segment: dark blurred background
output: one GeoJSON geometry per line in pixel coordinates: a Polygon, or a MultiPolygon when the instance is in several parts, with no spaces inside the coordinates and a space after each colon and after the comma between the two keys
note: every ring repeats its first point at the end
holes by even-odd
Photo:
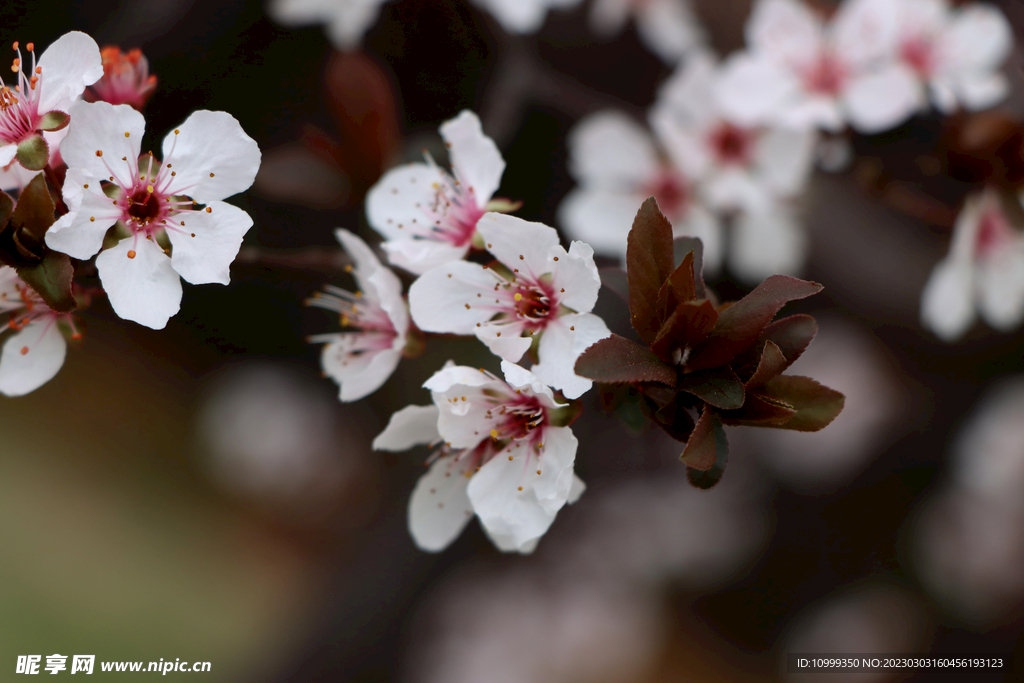
{"type": "MultiPolygon", "coordinates": [[[[217,681],[789,681],[782,665],[785,651],[996,653],[1013,658],[1017,673],[993,676],[932,671],[855,680],[1024,680],[1024,515],[991,509],[992,494],[965,484],[957,469],[979,443],[960,438],[993,386],[1024,369],[1021,332],[1002,336],[979,326],[959,345],[942,345],[918,324],[919,295],[931,268],[946,252],[949,226],[908,216],[881,199],[856,173],[816,174],[801,204],[812,247],[804,275],[825,285],[825,293],[791,309],[818,315],[822,333],[796,370],[847,393],[847,411],[826,431],[814,435],[729,431],[733,455],[723,484],[707,493],[687,487],[675,444],[652,431],[635,431],[600,411],[592,394],[575,432],[581,441],[576,470],[590,488],[579,502],[563,511],[533,557],[499,554],[474,524],[442,555],[420,553],[405,530],[405,506],[426,454],[374,454],[368,444],[396,408],[430,401],[420,384],[447,359],[497,368],[477,342],[433,342],[424,358],[403,364],[385,388],[360,403],[341,405],[305,335],[328,330],[331,322],[301,305],[322,283],[351,284],[328,263],[274,259],[310,247],[334,248],[332,229],[343,225],[370,239],[360,200],[377,167],[441,150],[436,127],[465,107],[477,110],[508,161],[499,194],[524,201],[518,216],[555,225],[558,202],[573,185],[566,169],[565,137],[575,120],[598,108],[617,107],[641,117],[671,69],[644,49],[631,27],[615,42],[597,42],[586,29],[586,7],[552,13],[537,36],[509,38],[490,16],[459,0],[404,0],[386,5],[358,57],[335,55],[320,27],[285,29],[269,21],[260,2],[153,0],[146,2],[7,2],[0,9],[6,39],[47,45],[69,29],[88,31],[99,43],[142,48],[160,82],[147,108],[147,148],[196,108],[230,111],[263,149],[265,165],[256,188],[233,199],[255,219],[229,286],[186,286],[181,311],[162,332],[118,320],[101,300],[85,314],[86,333],[57,378],[26,398],[0,400],[0,542],[0,651],[5,669],[21,654],[96,654],[98,660],[209,659],[217,681]],[[393,130],[375,146],[358,136],[361,105],[393,117],[393,130]]],[[[917,188],[930,189],[903,160],[936,153],[942,126],[919,118],[888,134],[855,141],[855,147],[917,188]]],[[[721,53],[739,47],[749,2],[696,3],[721,53]]],[[[627,322],[623,303],[604,293],[598,307],[613,330],[627,322]]],[[[712,283],[723,298],[738,298],[747,290],[727,278],[712,283]]],[[[1021,40],[1022,6],[1012,0],[1003,5],[1021,40]]],[[[966,186],[952,183],[939,198],[955,208],[966,186]]],[[[1024,414],[1024,400],[1013,394],[1005,430],[1024,414]]],[[[1010,459],[1024,460],[1024,439],[1003,442],[1010,459]]]]}

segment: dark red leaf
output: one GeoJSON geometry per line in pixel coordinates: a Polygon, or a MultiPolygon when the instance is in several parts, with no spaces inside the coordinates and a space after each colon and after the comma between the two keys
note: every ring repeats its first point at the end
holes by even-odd
{"type": "Polygon", "coordinates": [[[743,384],[734,372],[728,366],[684,375],[677,381],[677,388],[698,397],[707,403],[724,410],[737,409],[743,407],[745,394],[743,384]]]}
{"type": "Polygon", "coordinates": [[[807,348],[815,336],[818,328],[815,320],[811,315],[799,314],[786,317],[771,323],[762,334],[762,338],[773,341],[779,348],[787,362],[786,367],[792,364],[807,348]]]}
{"type": "Polygon", "coordinates": [[[645,346],[617,335],[613,335],[594,344],[581,354],[575,365],[575,373],[598,382],[611,383],[623,383],[656,382],[674,387],[676,379],[676,370],[665,364],[645,346]]]}
{"type": "Polygon", "coordinates": [[[49,250],[40,263],[30,266],[18,267],[17,272],[19,277],[36,290],[50,308],[56,312],[64,313],[77,309],[77,303],[72,293],[72,285],[74,270],[68,255],[49,250]]]}
{"type": "Polygon", "coordinates": [[[787,276],[776,275],[768,278],[744,298],[720,312],[717,325],[705,341],[695,349],[688,362],[688,367],[693,370],[716,367],[727,364],[741,352],[756,344],[760,336],[777,312],[788,302],[808,297],[821,291],[822,285],[787,276]]]}
{"type": "Polygon", "coordinates": [[[660,427],[673,439],[684,442],[691,438],[691,434],[694,428],[694,421],[681,401],[673,400],[667,404],[655,410],[656,406],[650,405],[653,421],[660,427]]]}
{"type": "Polygon", "coordinates": [[[706,288],[703,279],[703,245],[701,239],[694,237],[680,237],[674,239],[673,243],[675,260],[681,262],[683,257],[688,253],[692,252],[694,261],[693,266],[695,290],[695,298],[700,299],[707,298],[706,288]]]}
{"type": "Polygon", "coordinates": [[[760,391],[766,397],[787,403],[794,408],[795,414],[790,420],[778,426],[780,428],[802,431],[818,431],[826,426],[839,415],[844,406],[845,398],[843,394],[820,384],[809,378],[800,376],[784,375],[775,378],[764,385],[760,391]]]}
{"type": "Polygon", "coordinates": [[[692,348],[704,339],[714,327],[719,315],[709,300],[698,302],[682,302],[663,324],[651,346],[652,350],[661,358],[667,362],[677,363],[681,361],[685,349],[692,348]],[[678,350],[680,356],[678,360],[672,357],[678,350]]]}
{"type": "Polygon", "coordinates": [[[718,456],[718,451],[716,441],[716,423],[720,431],[721,427],[710,406],[705,405],[701,415],[696,423],[683,451],[680,458],[688,467],[698,470],[705,471],[713,468],[718,456]]]}
{"type": "Polygon", "coordinates": [[[723,424],[735,426],[778,427],[792,419],[796,413],[792,406],[783,402],[767,397],[755,392],[747,392],[745,403],[740,410],[725,411],[720,413],[720,418],[723,424]]]}
{"type": "Polygon", "coordinates": [[[650,344],[656,336],[662,323],[657,314],[657,300],[659,291],[674,269],[672,238],[672,226],[660,210],[655,199],[651,196],[643,204],[637,214],[627,239],[627,271],[629,287],[631,322],[642,340],[650,344]]]}
{"type": "Polygon", "coordinates": [[[21,192],[11,218],[12,227],[23,232],[26,232],[41,243],[48,229],[54,222],[55,205],[48,188],[43,174],[41,173],[33,178],[21,192]]]}
{"type": "Polygon", "coordinates": [[[787,360],[778,346],[772,340],[766,340],[759,363],[755,372],[746,383],[747,388],[755,388],[780,375],[788,365],[787,360]]]}
{"type": "Polygon", "coordinates": [[[657,299],[659,320],[663,321],[677,308],[680,303],[693,301],[696,299],[694,277],[694,257],[693,252],[688,252],[659,290],[657,299]]]}

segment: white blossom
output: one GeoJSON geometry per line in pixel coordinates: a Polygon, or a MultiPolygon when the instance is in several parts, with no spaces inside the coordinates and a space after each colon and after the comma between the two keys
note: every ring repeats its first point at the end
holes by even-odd
{"type": "Polygon", "coordinates": [[[747,50],[731,57],[717,86],[720,100],[727,113],[738,122],[749,124],[773,123],[793,128],[820,128],[836,132],[849,123],[860,132],[875,133],[896,126],[920,107],[914,81],[900,68],[890,51],[898,27],[891,0],[846,0],[827,24],[800,0],[758,0],[746,27],[747,50]]]}
{"type": "Polygon", "coordinates": [[[327,34],[334,46],[341,50],[353,50],[358,48],[365,33],[377,19],[383,6],[388,0],[272,0],[268,6],[268,12],[276,21],[289,26],[297,26],[311,24],[326,24],[327,34]]]}
{"type": "Polygon", "coordinates": [[[1014,225],[1001,204],[1001,196],[995,191],[990,189],[968,199],[955,224],[949,254],[936,265],[922,293],[922,323],[945,341],[954,341],[966,333],[973,323],[977,311],[992,326],[1004,333],[1016,328],[1024,317],[1024,237],[1019,226],[1014,225]]]}
{"type": "Polygon", "coordinates": [[[428,462],[429,468],[416,485],[409,503],[409,527],[416,544],[424,550],[439,551],[450,545],[475,513],[491,540],[503,551],[532,552],[562,506],[577,499],[585,486],[572,472],[578,443],[569,427],[555,425],[560,407],[549,388],[531,372],[503,360],[504,381],[486,372],[450,362],[423,385],[432,392],[433,406],[408,406],[392,415],[387,427],[372,443],[375,450],[402,451],[418,444],[441,443],[428,462]]]}
{"type": "Polygon", "coordinates": [[[567,252],[560,244],[557,232],[551,227],[496,213],[486,213],[477,228],[488,250],[501,266],[484,266],[464,261],[455,261],[430,270],[415,281],[408,292],[412,318],[421,329],[431,332],[476,335],[493,353],[510,362],[516,362],[525,354],[537,336],[537,363],[531,371],[549,386],[562,390],[567,398],[576,398],[591,388],[592,382],[574,373],[575,361],[586,348],[610,334],[604,322],[591,312],[596,302],[600,283],[591,248],[583,242],[573,242],[567,252]]]}
{"type": "Polygon", "coordinates": [[[85,88],[103,76],[103,67],[99,49],[95,41],[85,33],[74,31],[62,36],[45,50],[37,64],[32,43],[25,45],[32,56],[31,64],[25,63],[18,43],[13,44],[18,55],[11,68],[16,74],[14,89],[0,82],[0,167],[6,167],[14,161],[20,143],[38,134],[41,129],[54,130],[64,125],[48,122],[45,117],[52,112],[68,115],[70,106],[81,96],[85,88]]]}
{"type": "Polygon", "coordinates": [[[58,323],[63,320],[70,323],[73,336],[77,336],[70,314],[62,314],[52,311],[32,288],[19,278],[14,268],[3,265],[0,269],[0,313],[8,314],[8,320],[0,329],[0,334],[9,330],[13,332],[4,342],[0,356],[0,392],[7,396],[20,396],[30,393],[52,379],[63,365],[66,353],[66,343],[58,323]]]}
{"type": "Polygon", "coordinates": [[[696,180],[668,154],[664,140],[655,141],[646,129],[626,115],[615,111],[604,111],[586,117],[575,126],[568,136],[569,169],[578,184],[567,196],[559,208],[559,221],[569,238],[586,241],[599,253],[625,258],[628,233],[638,210],[645,199],[654,195],[661,209],[672,224],[675,237],[689,236],[700,238],[704,245],[704,262],[707,271],[714,272],[720,265],[723,252],[721,228],[717,217],[703,205],[696,188],[696,180]]]}
{"type": "Polygon", "coordinates": [[[594,0],[589,17],[592,28],[600,35],[608,37],[620,33],[631,16],[635,22],[639,36],[648,47],[668,63],[675,63],[695,47],[705,42],[706,37],[703,29],[693,11],[690,0],[594,0]]]}
{"type": "Polygon", "coordinates": [[[428,157],[426,162],[403,165],[388,172],[369,191],[366,201],[367,218],[372,227],[386,239],[382,246],[392,263],[416,274],[421,274],[438,265],[463,258],[474,245],[477,223],[484,214],[500,182],[506,165],[495,143],[483,133],[479,118],[467,110],[440,126],[440,132],[448,148],[452,167],[451,174],[440,168],[428,157]]]}
{"type": "Polygon", "coordinates": [[[127,105],[78,102],[71,109],[70,131],[59,149],[69,168],[62,195],[71,212],[56,221],[46,235],[47,246],[79,259],[88,259],[102,249],[107,230],[116,224],[118,241],[96,258],[100,279],[114,309],[119,316],[159,330],[178,311],[182,292],[180,277],[194,284],[230,282],[229,268],[252,221],[246,212],[221,200],[249,188],[261,163],[259,148],[229,113],[198,111],[163,139],[161,163],[150,153],[139,156],[146,125],[142,115],[127,105]]]}
{"type": "Polygon", "coordinates": [[[345,332],[316,335],[310,341],[326,343],[321,357],[323,371],[340,384],[340,401],[349,402],[363,398],[380,388],[392,374],[400,361],[407,342],[409,323],[408,309],[402,294],[402,283],[394,273],[382,265],[369,247],[358,237],[344,229],[337,229],[336,236],[355,263],[349,269],[355,277],[358,289],[355,293],[328,285],[323,293],[316,293],[307,304],[339,313],[341,326],[355,329],[345,332]]]}
{"type": "Polygon", "coordinates": [[[537,32],[543,24],[548,10],[557,8],[562,9],[570,8],[580,4],[581,0],[472,0],[476,5],[490,12],[508,33],[529,34],[537,32]]]}

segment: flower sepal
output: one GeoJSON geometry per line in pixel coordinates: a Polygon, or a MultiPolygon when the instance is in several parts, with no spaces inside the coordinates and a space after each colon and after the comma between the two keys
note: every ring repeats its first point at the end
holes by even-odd
{"type": "Polygon", "coordinates": [[[70,116],[65,112],[58,110],[52,110],[41,117],[37,125],[38,130],[49,132],[53,132],[58,131],[66,127],[70,121],[70,116]]]}
{"type": "Polygon", "coordinates": [[[49,146],[43,136],[37,134],[29,137],[18,143],[16,155],[17,161],[26,169],[32,171],[39,171],[46,167],[49,160],[49,146]]]}

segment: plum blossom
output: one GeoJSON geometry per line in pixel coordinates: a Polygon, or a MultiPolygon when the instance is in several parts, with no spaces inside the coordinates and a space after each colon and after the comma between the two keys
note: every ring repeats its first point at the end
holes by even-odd
{"type": "Polygon", "coordinates": [[[140,111],[157,87],[157,77],[149,73],[148,61],[139,49],[133,49],[126,53],[116,46],[105,46],[101,52],[104,75],[83,93],[83,99],[90,102],[103,101],[113,104],[127,104],[140,111]]]}
{"type": "Polygon", "coordinates": [[[13,89],[0,81],[0,167],[6,167],[17,158],[20,164],[34,170],[41,170],[48,163],[50,151],[45,133],[59,130],[67,126],[69,106],[80,97],[85,88],[104,75],[98,46],[93,39],[84,33],[73,30],[52,43],[36,63],[33,42],[25,45],[32,58],[31,66],[24,61],[18,42],[13,43],[17,55],[11,68],[17,75],[13,89]]]}
{"type": "Polygon", "coordinates": [[[895,13],[897,26],[890,48],[894,61],[893,71],[901,74],[901,81],[911,88],[909,94],[898,94],[885,90],[885,82],[880,79],[869,81],[867,86],[876,89],[873,98],[898,97],[901,101],[909,96],[916,98],[920,110],[926,107],[929,98],[942,113],[952,113],[959,103],[972,110],[982,109],[995,104],[1005,96],[1008,88],[1006,77],[998,70],[1011,52],[1013,43],[1012,31],[1005,17],[997,8],[982,2],[953,10],[945,0],[905,0],[881,5],[877,9],[895,13]]]}
{"type": "Polygon", "coordinates": [[[113,308],[120,317],[160,330],[179,309],[182,292],[180,277],[193,284],[230,282],[229,268],[252,221],[246,212],[220,200],[249,188],[260,164],[260,150],[232,116],[223,112],[197,111],[162,141],[162,164],[149,152],[140,156],[145,120],[141,114],[127,105],[79,102],[72,106],[70,132],[61,144],[61,153],[69,169],[62,193],[70,211],[52,226],[45,237],[49,247],[79,259],[88,259],[102,249],[108,229],[117,224],[117,242],[102,251],[96,260],[99,276],[113,308]]]}
{"type": "Polygon", "coordinates": [[[693,11],[690,0],[596,0],[592,6],[589,18],[593,30],[600,35],[611,37],[621,32],[630,17],[634,19],[640,37],[649,48],[668,63],[676,63],[692,49],[705,42],[704,31],[693,11]]]}
{"type": "Polygon", "coordinates": [[[996,191],[989,189],[968,199],[956,222],[949,254],[936,265],[923,290],[921,311],[922,323],[944,341],[954,341],[966,333],[975,320],[976,310],[992,326],[1005,333],[1018,326],[1024,317],[1024,236],[1019,225],[1015,225],[1002,205],[1002,198],[996,191]]]}
{"type": "Polygon", "coordinates": [[[570,238],[585,241],[599,253],[625,257],[628,232],[638,209],[646,198],[654,196],[663,212],[673,225],[675,237],[690,236],[700,238],[704,245],[704,265],[711,273],[720,266],[723,248],[720,224],[716,216],[705,207],[697,193],[696,182],[668,151],[665,142],[659,138],[657,143],[646,129],[624,114],[612,110],[593,114],[580,121],[568,135],[569,171],[580,185],[569,193],[559,208],[559,221],[570,238]]]}
{"type": "Polygon", "coordinates": [[[466,109],[455,118],[442,124],[440,132],[451,155],[452,174],[440,169],[429,156],[425,163],[405,164],[386,173],[367,195],[366,210],[369,224],[386,239],[382,246],[392,263],[418,275],[439,265],[463,258],[479,241],[476,237],[477,223],[487,210],[505,169],[505,163],[495,143],[483,133],[479,117],[466,109]]]}
{"type": "Polygon", "coordinates": [[[388,0],[273,0],[268,6],[268,12],[276,21],[288,26],[297,26],[311,24],[325,24],[328,36],[334,46],[341,50],[353,50],[358,48],[366,31],[377,19],[383,6],[388,0]]]}
{"type": "Polygon", "coordinates": [[[538,362],[532,369],[533,374],[548,385],[561,390],[569,399],[578,397],[591,388],[592,382],[575,374],[573,370],[577,358],[589,346],[611,334],[602,319],[591,313],[596,302],[600,283],[591,248],[583,242],[573,242],[567,252],[560,244],[557,232],[551,227],[496,213],[486,213],[477,228],[489,251],[499,263],[486,266],[464,261],[455,261],[430,270],[415,281],[409,291],[410,310],[414,322],[424,331],[475,335],[494,353],[509,362],[516,362],[530,349],[536,337],[538,362]]]}
{"type": "Polygon", "coordinates": [[[440,444],[428,460],[428,470],[416,485],[409,503],[409,527],[416,544],[426,551],[441,551],[459,535],[474,513],[498,549],[531,553],[564,504],[575,502],[585,487],[573,471],[578,443],[570,428],[564,425],[563,405],[556,402],[550,389],[530,371],[503,360],[504,381],[487,372],[449,363],[423,385],[432,392],[433,406],[409,406],[393,414],[386,428],[372,443],[375,450],[402,451],[418,444],[440,444]]]}
{"type": "Polygon", "coordinates": [[[369,247],[358,237],[344,229],[337,229],[336,236],[355,263],[347,268],[355,278],[358,288],[354,293],[328,285],[323,293],[316,293],[306,304],[339,313],[341,326],[356,330],[312,336],[310,341],[326,343],[321,357],[323,371],[340,384],[340,401],[347,402],[358,400],[372,393],[382,386],[395,370],[406,346],[409,327],[408,307],[402,295],[402,283],[394,273],[382,265],[369,247]]]}
{"type": "Polygon", "coordinates": [[[52,311],[32,288],[19,278],[14,268],[4,265],[0,270],[0,312],[9,315],[7,322],[0,328],[0,332],[13,331],[4,343],[0,357],[0,392],[7,396],[20,396],[30,393],[52,379],[63,365],[66,353],[66,343],[58,323],[63,320],[69,324],[74,338],[79,338],[70,314],[63,314],[52,311]]]}
{"type": "Polygon", "coordinates": [[[897,27],[892,0],[846,0],[827,24],[800,0],[758,0],[746,27],[748,50],[728,58],[717,87],[721,104],[730,118],[747,125],[771,123],[793,128],[822,128],[829,131],[840,131],[847,122],[863,133],[879,132],[897,125],[919,108],[918,95],[906,72],[892,58],[890,49],[897,27]]]}

